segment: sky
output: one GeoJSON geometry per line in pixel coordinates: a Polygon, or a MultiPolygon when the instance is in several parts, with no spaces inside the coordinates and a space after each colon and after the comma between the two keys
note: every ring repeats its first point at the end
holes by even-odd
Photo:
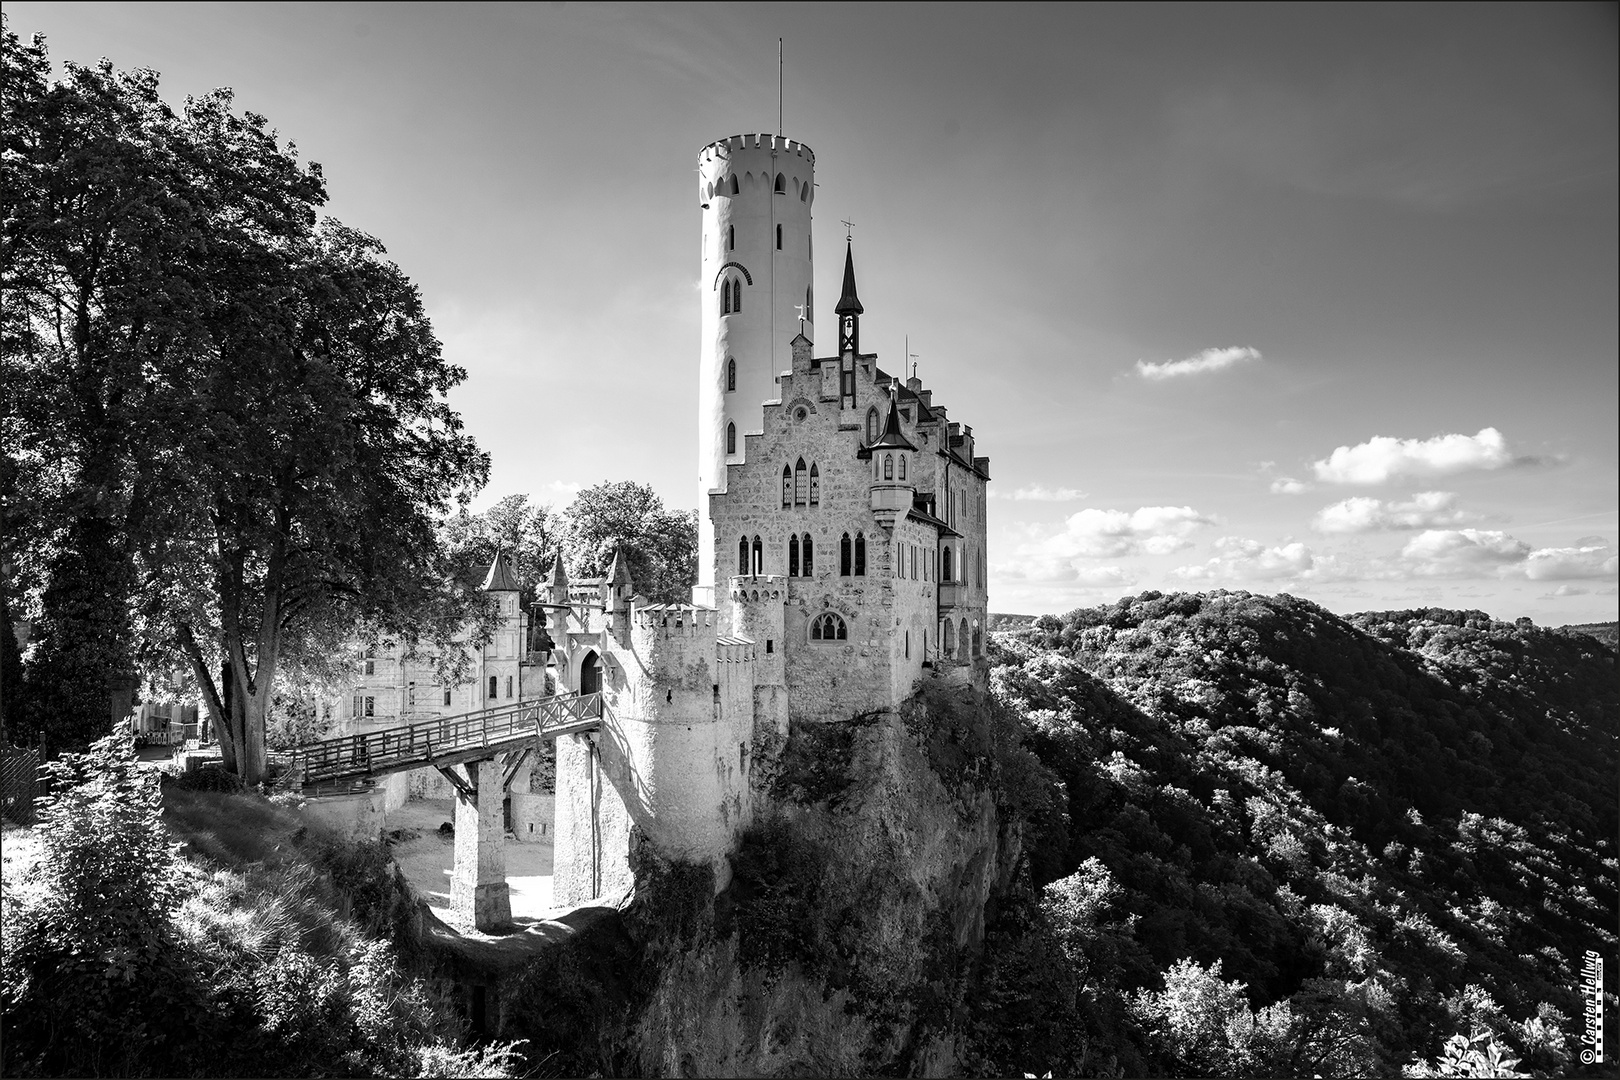
{"type": "Polygon", "coordinates": [[[991,458],[990,609],[1054,614],[1146,591],[1226,588],[1301,595],[1339,612],[1443,605],[1551,625],[1616,619],[1620,488],[1616,10],[1614,5],[1087,6],[98,4],[7,3],[13,31],[45,34],[54,60],[155,68],[171,102],[224,85],[325,170],[334,217],[378,237],[421,290],[447,356],[469,372],[451,398],[493,463],[478,508],[515,493],[562,507],[583,484],[635,478],[681,509],[696,505],[700,222],[694,172],[698,150],[719,137],[777,130],[777,38],[783,38],[783,131],[816,151],[817,297],[838,297],[840,220],[852,221],[866,347],[897,372],[908,341],[923,380],[991,458]]]}

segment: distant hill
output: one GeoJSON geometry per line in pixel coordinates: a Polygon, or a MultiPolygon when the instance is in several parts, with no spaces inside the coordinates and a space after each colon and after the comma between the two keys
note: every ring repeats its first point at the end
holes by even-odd
{"type": "Polygon", "coordinates": [[[992,632],[1003,632],[1024,629],[1035,622],[1037,616],[1000,613],[989,613],[987,617],[987,631],[992,632]]]}
{"type": "Polygon", "coordinates": [[[1612,650],[1620,650],[1620,623],[1609,622],[1605,623],[1571,624],[1556,628],[1559,632],[1584,634],[1594,638],[1608,646],[1612,650]]]}
{"type": "MultiPolygon", "coordinates": [[[[1578,972],[1583,951],[1617,952],[1616,837],[1620,822],[1614,791],[1620,718],[1616,657],[1587,627],[1553,630],[1493,620],[1480,611],[1412,610],[1337,616],[1303,599],[1224,591],[1200,595],[1146,593],[997,636],[993,680],[1002,699],[1028,719],[1031,747],[1063,783],[1067,815],[1028,845],[1036,884],[1062,879],[1063,896],[1118,899],[1049,909],[1081,913],[1061,933],[1090,935],[1084,1001],[1131,1000],[1132,1021],[1099,1003],[1050,1024],[1079,1023],[1094,1061],[1114,1057],[1127,1072],[1163,1075],[1313,1070],[1323,1075],[1391,1074],[1416,1057],[1433,1061],[1444,1038],[1485,1027],[1541,1076],[1573,1071],[1580,1011],[1578,972]],[[1259,1035],[1224,1059],[1190,1043],[1164,1015],[1180,997],[1129,998],[1129,992],[1225,986],[1211,978],[1244,982],[1249,1003],[1288,1009],[1293,1050],[1265,1050],[1259,1035]]],[[[997,955],[1022,956],[1037,950],[1024,930],[997,955]]],[[[1007,982],[1044,977],[1035,963],[1007,982]]]]}

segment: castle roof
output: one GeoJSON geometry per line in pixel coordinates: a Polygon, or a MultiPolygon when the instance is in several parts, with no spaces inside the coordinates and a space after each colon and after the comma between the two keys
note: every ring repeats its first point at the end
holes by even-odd
{"type": "Polygon", "coordinates": [[[892,394],[884,431],[878,439],[871,445],[870,449],[901,449],[915,451],[916,447],[907,440],[902,433],[898,411],[898,396],[892,394]]]}
{"type": "Polygon", "coordinates": [[[509,560],[503,551],[498,551],[490,567],[482,586],[483,591],[489,592],[500,591],[520,592],[520,586],[509,560]]]}
{"type": "Polygon", "coordinates": [[[545,583],[553,588],[566,588],[568,584],[568,578],[560,551],[553,563],[551,568],[547,575],[545,583]]]}
{"type": "Polygon", "coordinates": [[[846,262],[844,270],[842,294],[835,308],[835,314],[863,314],[864,308],[857,296],[852,254],[852,243],[846,246],[846,262]]]}
{"type": "Polygon", "coordinates": [[[920,507],[914,505],[907,515],[908,519],[934,526],[941,535],[960,537],[964,535],[953,528],[946,522],[920,507]]]}
{"type": "Polygon", "coordinates": [[[608,575],[609,582],[615,587],[619,586],[630,587],[632,583],[629,573],[627,563],[622,554],[622,549],[615,548],[613,562],[608,575]]]}

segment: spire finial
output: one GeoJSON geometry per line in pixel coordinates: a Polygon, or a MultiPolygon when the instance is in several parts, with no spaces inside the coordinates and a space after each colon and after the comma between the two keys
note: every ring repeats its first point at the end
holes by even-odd
{"type": "Polygon", "coordinates": [[[858,315],[865,312],[857,294],[852,252],[852,241],[846,246],[846,260],[843,279],[842,293],[834,313],[840,315],[853,314],[858,315]]]}

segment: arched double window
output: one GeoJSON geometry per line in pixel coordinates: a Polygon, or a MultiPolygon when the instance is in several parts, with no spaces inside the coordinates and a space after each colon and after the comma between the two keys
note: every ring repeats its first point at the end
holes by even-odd
{"type": "Polygon", "coordinates": [[[809,577],[814,577],[813,552],[813,543],[811,535],[807,533],[803,535],[801,551],[802,555],[802,576],[809,577]]]}
{"type": "Polygon", "coordinates": [[[812,462],[809,472],[809,505],[814,506],[819,505],[819,473],[818,466],[812,462]]]}
{"type": "Polygon", "coordinates": [[[735,359],[728,359],[726,370],[726,383],[725,388],[727,392],[734,392],[736,389],[736,378],[737,372],[735,359]]]}
{"type": "Polygon", "coordinates": [[[799,576],[800,556],[800,548],[799,537],[795,534],[790,537],[788,544],[788,576],[793,577],[799,576]]]}
{"type": "Polygon", "coordinates": [[[728,422],[726,434],[726,453],[729,455],[736,453],[736,428],[734,423],[728,422]]]}
{"type": "Polygon", "coordinates": [[[784,174],[777,173],[774,184],[774,191],[777,193],[786,193],[786,179],[784,174]]]}
{"type": "Polygon", "coordinates": [[[848,639],[847,627],[843,619],[835,613],[827,612],[814,618],[810,625],[810,641],[843,641],[848,639]]]}
{"type": "Polygon", "coordinates": [[[751,569],[749,540],[747,536],[743,536],[739,541],[738,556],[738,573],[745,576],[749,574],[751,569]]]}
{"type": "Polygon", "coordinates": [[[840,576],[850,576],[852,571],[852,557],[853,547],[850,535],[846,531],[840,541],[839,570],[840,576]]]}
{"type": "Polygon", "coordinates": [[[807,488],[807,471],[805,461],[801,457],[797,462],[794,469],[794,505],[801,506],[806,504],[807,488]]]}
{"type": "Polygon", "coordinates": [[[785,508],[792,505],[793,477],[791,466],[784,465],[782,477],[782,505],[785,508]]]}
{"type": "Polygon", "coordinates": [[[866,576],[866,540],[864,533],[858,532],[855,539],[854,552],[854,576],[866,576]]]}

